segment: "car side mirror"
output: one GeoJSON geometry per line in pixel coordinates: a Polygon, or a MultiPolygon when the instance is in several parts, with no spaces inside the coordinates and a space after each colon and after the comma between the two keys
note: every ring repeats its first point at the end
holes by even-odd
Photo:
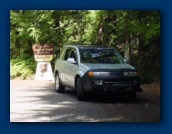
{"type": "Polygon", "coordinates": [[[131,63],[130,62],[128,58],[124,58],[124,62],[127,64],[131,63]]]}
{"type": "Polygon", "coordinates": [[[66,60],[72,64],[76,64],[76,62],[74,58],[69,58],[66,60]]]}

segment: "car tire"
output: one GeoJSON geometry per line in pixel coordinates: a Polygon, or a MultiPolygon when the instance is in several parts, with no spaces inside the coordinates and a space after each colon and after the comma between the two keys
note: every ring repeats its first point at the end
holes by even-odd
{"type": "Polygon", "coordinates": [[[55,88],[56,92],[61,93],[65,91],[65,87],[61,84],[58,73],[57,73],[55,77],[55,88]]]}
{"type": "Polygon", "coordinates": [[[77,90],[77,97],[79,101],[83,101],[87,98],[86,97],[83,86],[80,76],[77,80],[76,88],[77,90]]]}
{"type": "Polygon", "coordinates": [[[131,101],[135,101],[136,99],[136,92],[129,92],[128,95],[128,99],[131,101]]]}

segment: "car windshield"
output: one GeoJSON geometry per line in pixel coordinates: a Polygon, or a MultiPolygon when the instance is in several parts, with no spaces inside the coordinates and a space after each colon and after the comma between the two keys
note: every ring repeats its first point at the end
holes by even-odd
{"type": "Polygon", "coordinates": [[[114,63],[118,64],[120,63],[124,63],[123,59],[121,57],[117,52],[117,51],[114,50],[116,49],[98,48],[92,48],[94,49],[90,48],[92,49],[87,48],[87,49],[82,48],[81,50],[80,48],[80,59],[81,63],[100,63],[113,64],[111,63],[115,64],[114,63]]]}

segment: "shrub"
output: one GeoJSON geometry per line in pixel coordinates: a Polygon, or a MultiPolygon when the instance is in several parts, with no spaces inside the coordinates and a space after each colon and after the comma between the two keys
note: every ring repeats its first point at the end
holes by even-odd
{"type": "Polygon", "coordinates": [[[24,53],[24,54],[21,55],[15,59],[10,59],[10,78],[21,77],[22,79],[26,79],[26,78],[31,76],[33,75],[36,68],[36,60],[35,62],[34,57],[24,53]]]}

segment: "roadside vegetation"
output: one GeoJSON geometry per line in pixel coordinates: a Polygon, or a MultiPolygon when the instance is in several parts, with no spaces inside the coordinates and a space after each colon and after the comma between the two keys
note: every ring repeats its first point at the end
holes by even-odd
{"type": "Polygon", "coordinates": [[[122,56],[126,58],[130,59],[130,63],[138,69],[140,73],[141,77],[141,83],[147,83],[156,82],[160,81],[160,11],[156,10],[11,10],[10,13],[10,78],[21,77],[23,80],[34,75],[36,68],[36,62],[33,55],[32,49],[32,45],[38,43],[53,43],[55,46],[55,52],[53,61],[51,62],[53,68],[55,59],[59,54],[59,52],[62,46],[68,44],[105,44],[108,46],[114,47],[119,50],[122,56]]]}

